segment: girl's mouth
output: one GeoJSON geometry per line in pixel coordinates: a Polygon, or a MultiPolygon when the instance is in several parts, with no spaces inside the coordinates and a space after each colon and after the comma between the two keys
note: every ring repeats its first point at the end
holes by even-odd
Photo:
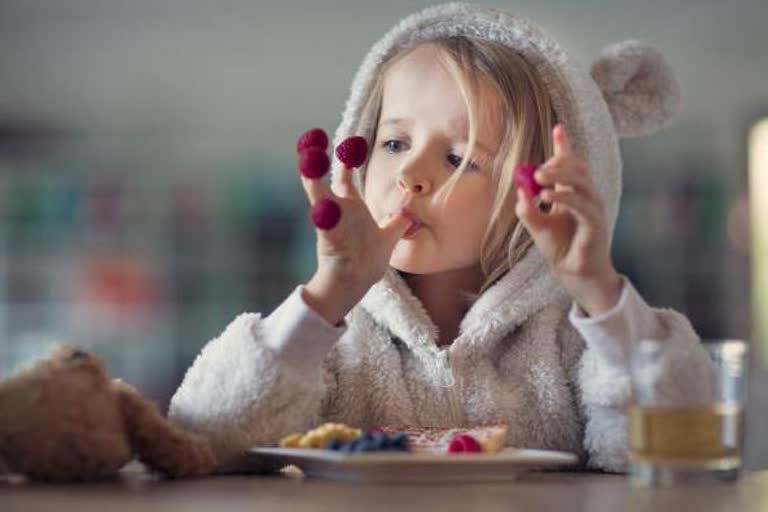
{"type": "Polygon", "coordinates": [[[412,235],[422,227],[425,225],[423,223],[413,212],[406,208],[402,208],[402,214],[412,222],[406,231],[403,236],[405,237],[409,237],[412,235]]]}
{"type": "Polygon", "coordinates": [[[422,226],[421,224],[412,223],[406,231],[403,236],[403,237],[408,238],[412,236],[415,232],[419,230],[422,226]]]}

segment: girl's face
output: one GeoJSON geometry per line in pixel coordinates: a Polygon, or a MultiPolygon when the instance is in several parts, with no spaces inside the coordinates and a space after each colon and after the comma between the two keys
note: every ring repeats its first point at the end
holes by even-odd
{"type": "Polygon", "coordinates": [[[385,77],[381,110],[376,139],[368,164],[364,197],[372,214],[379,223],[403,205],[422,223],[419,229],[411,230],[397,243],[390,261],[392,267],[408,273],[425,274],[459,269],[476,265],[479,261],[482,238],[490,218],[493,195],[491,175],[491,163],[500,146],[501,120],[498,98],[488,84],[482,83],[478,115],[477,138],[471,161],[450,194],[438,203],[429,203],[460,164],[466,150],[469,131],[468,113],[457,83],[436,59],[437,50],[426,45],[413,51],[390,68],[385,77]]]}

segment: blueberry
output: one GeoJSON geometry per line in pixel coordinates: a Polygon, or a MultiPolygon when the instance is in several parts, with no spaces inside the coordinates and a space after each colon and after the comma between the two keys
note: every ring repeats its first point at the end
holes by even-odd
{"type": "Polygon", "coordinates": [[[407,436],[403,433],[396,433],[390,438],[390,442],[392,446],[401,451],[408,451],[408,441],[407,436]]]}
{"type": "Polygon", "coordinates": [[[371,451],[372,446],[370,441],[362,440],[358,440],[355,444],[354,452],[364,452],[371,451]]]}
{"type": "Polygon", "coordinates": [[[342,447],[344,443],[340,441],[335,439],[330,439],[332,440],[329,440],[325,443],[324,448],[328,450],[339,451],[342,447]]]}
{"type": "Polygon", "coordinates": [[[373,446],[377,450],[385,450],[389,447],[390,443],[388,437],[384,434],[375,434],[372,442],[373,446]]]}

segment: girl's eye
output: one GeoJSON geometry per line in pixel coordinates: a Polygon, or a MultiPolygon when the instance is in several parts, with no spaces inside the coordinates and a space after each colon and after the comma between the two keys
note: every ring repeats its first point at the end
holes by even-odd
{"type": "Polygon", "coordinates": [[[402,150],[402,142],[394,139],[390,139],[383,142],[381,147],[384,147],[387,152],[392,153],[396,153],[402,150]]]}
{"type": "MultiPolygon", "coordinates": [[[[458,168],[461,164],[463,156],[456,155],[452,153],[448,155],[448,161],[453,167],[458,168]]],[[[468,170],[475,170],[479,168],[479,166],[475,161],[469,160],[465,169],[468,170]]]]}
{"type": "MultiPolygon", "coordinates": [[[[381,145],[387,152],[392,154],[401,152],[406,149],[407,144],[405,144],[401,141],[394,139],[390,139],[382,142],[381,145]]],[[[450,153],[447,158],[450,165],[457,169],[460,166],[462,158],[461,156],[450,153]]],[[[470,160],[465,170],[476,170],[480,167],[475,161],[470,160]]]]}

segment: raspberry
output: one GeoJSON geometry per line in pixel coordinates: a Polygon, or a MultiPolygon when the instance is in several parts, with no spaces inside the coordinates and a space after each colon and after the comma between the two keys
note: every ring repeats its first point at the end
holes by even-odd
{"type": "Polygon", "coordinates": [[[341,216],[341,210],[339,205],[332,199],[325,198],[317,201],[312,207],[310,211],[310,217],[312,222],[318,229],[329,230],[333,228],[338,222],[341,216]]]}
{"type": "Polygon", "coordinates": [[[338,159],[348,168],[352,169],[358,167],[364,163],[368,154],[368,144],[364,137],[354,136],[346,139],[339,144],[336,148],[335,153],[338,159]]]}
{"type": "Polygon", "coordinates": [[[305,132],[297,139],[296,148],[297,152],[299,153],[305,149],[311,147],[317,147],[325,151],[328,146],[328,138],[324,130],[317,128],[312,128],[305,132]]]}
{"type": "Polygon", "coordinates": [[[461,434],[453,437],[448,446],[447,453],[478,453],[482,452],[482,449],[478,442],[471,436],[466,434],[461,434]]]}
{"type": "Polygon", "coordinates": [[[540,193],[543,187],[536,182],[533,175],[538,166],[533,164],[521,163],[516,166],[514,170],[513,181],[517,188],[522,188],[525,193],[529,198],[533,198],[540,193]]]}
{"type": "Polygon", "coordinates": [[[320,178],[326,174],[330,167],[330,161],[324,149],[317,147],[310,147],[300,151],[299,156],[298,166],[302,175],[308,178],[320,178]]]}

